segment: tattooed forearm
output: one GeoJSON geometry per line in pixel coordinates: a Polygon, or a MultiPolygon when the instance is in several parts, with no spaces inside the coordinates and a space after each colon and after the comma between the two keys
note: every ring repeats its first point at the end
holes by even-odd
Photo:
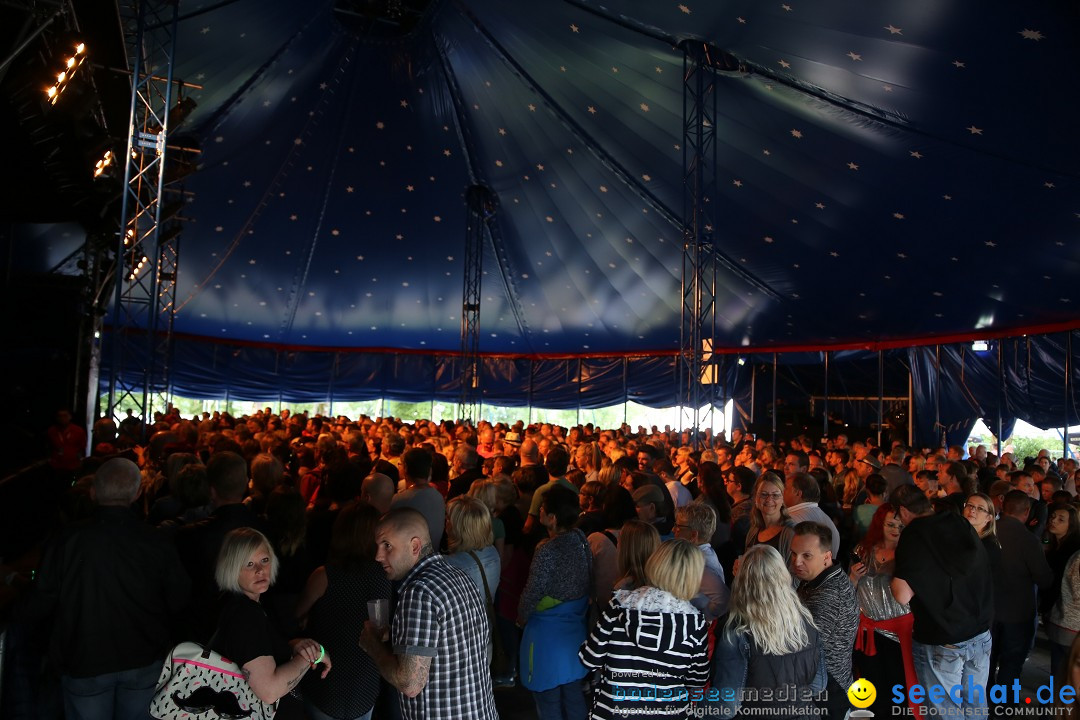
{"type": "Polygon", "coordinates": [[[306,665],[300,670],[299,674],[288,682],[287,687],[288,691],[293,690],[300,682],[306,673],[310,666],[306,665]]]}
{"type": "Polygon", "coordinates": [[[402,693],[410,697],[415,697],[423,690],[427,683],[432,658],[407,654],[398,657],[398,672],[394,684],[402,693]]]}

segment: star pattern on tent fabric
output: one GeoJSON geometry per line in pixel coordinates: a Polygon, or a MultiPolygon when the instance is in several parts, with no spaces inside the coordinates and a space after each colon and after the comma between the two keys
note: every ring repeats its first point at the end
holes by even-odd
{"type": "Polygon", "coordinates": [[[1048,189],[1053,189],[1056,187],[1055,183],[1051,182],[1052,181],[1048,181],[1043,183],[1044,187],[1048,189]]]}
{"type": "Polygon", "coordinates": [[[733,185],[740,188],[743,186],[743,182],[739,179],[735,179],[734,181],[733,179],[733,185]]]}
{"type": "Polygon", "coordinates": [[[984,242],[984,246],[991,248],[997,247],[997,245],[994,241],[990,240],[984,242]]]}
{"type": "Polygon", "coordinates": [[[681,4],[677,6],[679,10],[683,13],[688,15],[691,14],[691,10],[688,6],[684,4],[681,4]]]}
{"type": "Polygon", "coordinates": [[[859,165],[854,162],[849,162],[848,161],[847,166],[850,170],[855,171],[859,170],[859,165]]]}
{"type": "Polygon", "coordinates": [[[200,29],[200,33],[204,35],[208,34],[211,30],[210,26],[205,26],[200,29]]]}
{"type": "Polygon", "coordinates": [[[746,19],[740,16],[736,18],[737,22],[740,24],[746,24],[746,19]]]}
{"type": "Polygon", "coordinates": [[[580,28],[575,24],[570,24],[569,28],[572,32],[576,34],[580,32],[580,28]]]}
{"type": "Polygon", "coordinates": [[[853,61],[862,61],[862,57],[861,54],[858,54],[853,51],[848,51],[847,56],[853,61]]]}
{"type": "Polygon", "coordinates": [[[834,258],[837,258],[841,255],[836,251],[829,251],[829,255],[834,258]]]}
{"type": "Polygon", "coordinates": [[[984,130],[973,125],[966,128],[970,134],[975,135],[982,135],[984,130]]]}
{"type": "Polygon", "coordinates": [[[890,34],[898,35],[902,33],[902,28],[896,27],[891,24],[884,27],[890,34]]]}
{"type": "Polygon", "coordinates": [[[785,69],[788,69],[792,66],[786,60],[782,59],[781,58],[778,62],[778,63],[781,67],[785,69]]]}
{"type": "Polygon", "coordinates": [[[923,159],[924,155],[921,152],[917,151],[910,151],[909,154],[912,158],[917,159],[923,159]]]}
{"type": "Polygon", "coordinates": [[[791,12],[792,10],[792,6],[788,4],[784,3],[786,4],[781,4],[781,8],[785,11],[787,12],[791,12]]]}
{"type": "Polygon", "coordinates": [[[1018,33],[1025,39],[1029,40],[1038,41],[1044,39],[1045,37],[1039,30],[1024,29],[1018,33]]]}
{"type": "Polygon", "coordinates": [[[640,105],[640,109],[644,112],[649,112],[650,108],[648,104],[647,104],[643,102],[640,105]]]}
{"type": "Polygon", "coordinates": [[[961,69],[966,68],[966,63],[959,60],[955,60],[951,62],[956,68],[961,69]]]}
{"type": "MultiPolygon", "coordinates": [[[[803,135],[802,131],[797,129],[792,129],[790,132],[791,136],[797,139],[802,139],[803,135]]],[[[768,154],[767,150],[765,154],[768,154]]]]}
{"type": "Polygon", "coordinates": [[[899,212],[894,212],[893,215],[894,218],[899,220],[903,220],[905,219],[905,215],[903,213],[899,212]]]}
{"type": "Polygon", "coordinates": [[[825,204],[821,202],[815,202],[815,207],[822,210],[826,208],[825,204]]]}

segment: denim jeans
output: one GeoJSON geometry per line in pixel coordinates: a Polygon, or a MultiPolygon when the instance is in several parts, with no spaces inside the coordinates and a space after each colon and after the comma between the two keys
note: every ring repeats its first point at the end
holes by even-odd
{"type": "Polygon", "coordinates": [[[575,681],[544,691],[532,693],[536,706],[539,720],[585,720],[589,716],[581,681],[575,681]]]}
{"type": "Polygon", "coordinates": [[[1016,623],[995,622],[992,627],[992,646],[990,662],[990,684],[999,684],[1009,686],[1018,678],[1034,644],[1036,629],[1035,618],[1024,622],[1016,623]]]}
{"type": "Polygon", "coordinates": [[[150,720],[149,707],[162,667],[161,661],[145,667],[84,678],[62,677],[61,684],[64,698],[65,720],[150,720]]]}
{"type": "Polygon", "coordinates": [[[990,632],[986,631],[969,639],[953,645],[926,645],[913,641],[913,660],[919,683],[927,688],[936,685],[942,686],[946,692],[945,697],[939,704],[928,698],[925,702],[939,709],[939,714],[956,715],[959,708],[973,708],[968,712],[978,716],[988,715],[987,684],[990,664],[989,660],[992,642],[990,632]],[[961,689],[958,694],[962,701],[958,704],[949,693],[952,688],[959,685],[961,689]],[[970,697],[968,688],[974,688],[970,697]]]}

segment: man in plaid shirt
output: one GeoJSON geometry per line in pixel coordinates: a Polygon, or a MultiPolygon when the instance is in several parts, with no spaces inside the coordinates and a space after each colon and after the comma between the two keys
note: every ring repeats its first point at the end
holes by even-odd
{"type": "Polygon", "coordinates": [[[385,631],[367,622],[359,644],[373,659],[383,677],[402,693],[402,709],[405,720],[455,720],[462,718],[497,720],[488,661],[489,625],[484,603],[474,585],[464,572],[451,566],[433,552],[427,522],[419,512],[409,508],[392,509],[381,520],[376,530],[377,557],[392,581],[400,581],[397,604],[392,622],[389,645],[384,638],[385,631]]]}

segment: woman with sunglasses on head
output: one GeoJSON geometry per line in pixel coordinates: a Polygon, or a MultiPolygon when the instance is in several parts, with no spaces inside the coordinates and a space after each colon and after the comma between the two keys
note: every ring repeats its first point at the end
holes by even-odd
{"type": "MultiPolygon", "coordinates": [[[[903,526],[896,509],[887,502],[878,507],[871,520],[868,531],[854,550],[849,578],[855,586],[860,613],[854,658],[859,675],[873,683],[877,687],[887,687],[903,676],[909,686],[916,682],[911,650],[911,635],[913,619],[909,606],[896,602],[890,587],[895,565],[895,552],[903,526]]],[[[871,709],[876,714],[888,715],[891,711],[887,693],[879,693],[871,709]]]]}
{"type": "MultiPolygon", "coordinates": [[[[763,473],[755,484],[751,493],[751,501],[753,505],[750,516],[750,522],[745,541],[745,551],[758,544],[768,545],[776,549],[785,561],[790,557],[790,546],[793,535],[793,523],[784,505],[783,494],[785,485],[783,479],[774,472],[769,471],[763,473]]],[[[732,571],[732,577],[738,573],[741,557],[736,559],[732,571]]]]}

